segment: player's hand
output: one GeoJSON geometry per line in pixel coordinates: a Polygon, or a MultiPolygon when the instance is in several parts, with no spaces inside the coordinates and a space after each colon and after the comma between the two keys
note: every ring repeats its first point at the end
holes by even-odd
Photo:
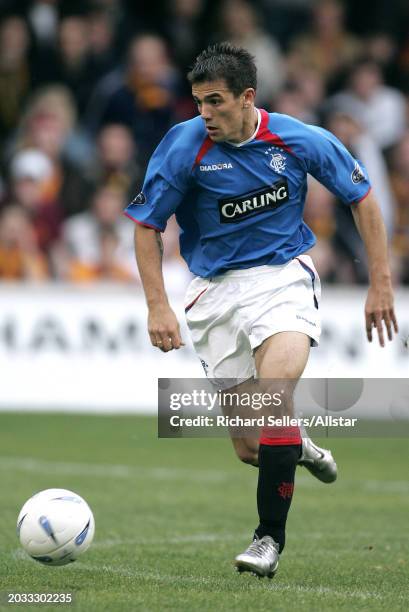
{"type": "Polygon", "coordinates": [[[179,324],[173,310],[167,305],[158,305],[149,309],[148,322],[148,331],[152,345],[158,348],[163,352],[168,352],[172,350],[181,348],[184,344],[181,337],[179,324]]]}
{"type": "Polygon", "coordinates": [[[370,286],[365,306],[366,331],[368,341],[372,343],[372,330],[376,327],[380,346],[385,347],[384,332],[383,325],[386,329],[388,339],[391,341],[393,337],[393,332],[398,333],[398,325],[394,309],[392,288],[390,284],[379,284],[379,286],[370,286]]]}

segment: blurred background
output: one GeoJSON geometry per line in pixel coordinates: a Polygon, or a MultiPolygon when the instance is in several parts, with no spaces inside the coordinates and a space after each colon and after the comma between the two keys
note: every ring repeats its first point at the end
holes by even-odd
{"type": "MultiPolygon", "coordinates": [[[[133,2],[126,0],[65,1],[61,0],[0,0],[0,400],[0,408],[72,408],[137,410],[154,405],[156,376],[203,376],[190,346],[178,355],[163,356],[150,350],[145,327],[146,312],[133,253],[133,224],[122,215],[123,208],[139,190],[150,155],[171,125],[196,115],[185,75],[198,52],[210,42],[228,40],[247,48],[255,57],[258,69],[257,105],[328,128],[366,165],[380,203],[390,242],[390,255],[401,327],[395,342],[382,352],[365,342],[363,316],[367,270],[363,248],[348,208],[340,205],[332,194],[311,178],[305,217],[319,240],[311,253],[324,284],[322,347],[313,358],[310,372],[324,376],[407,376],[409,366],[409,4],[404,0],[223,0],[157,0],[133,2]],[[135,391],[135,380],[153,381],[149,391],[135,391]]],[[[179,316],[183,317],[183,294],[191,276],[178,253],[178,229],[172,219],[164,236],[166,284],[179,316]]]]}

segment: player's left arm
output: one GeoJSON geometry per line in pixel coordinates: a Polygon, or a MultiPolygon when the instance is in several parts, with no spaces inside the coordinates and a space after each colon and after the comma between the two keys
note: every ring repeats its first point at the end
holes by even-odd
{"type": "Polygon", "coordinates": [[[335,136],[323,128],[297,123],[293,133],[298,135],[298,141],[294,139],[296,150],[304,161],[306,170],[329,189],[346,205],[351,207],[355,221],[364,243],[368,259],[370,285],[365,307],[366,330],[368,341],[372,342],[372,328],[376,328],[381,346],[385,345],[383,324],[385,326],[389,341],[393,336],[393,330],[397,333],[398,329],[393,302],[393,293],[389,265],[386,232],[379,208],[372,191],[367,172],[335,136]]]}
{"type": "Polygon", "coordinates": [[[398,325],[394,309],[394,302],[391,275],[388,260],[387,235],[380,210],[372,191],[371,190],[364,199],[351,207],[354,219],[364,244],[368,259],[369,280],[370,284],[365,307],[366,330],[368,341],[372,343],[372,329],[376,328],[380,344],[383,348],[385,344],[383,324],[385,327],[389,341],[393,339],[393,330],[398,333],[398,325]]]}

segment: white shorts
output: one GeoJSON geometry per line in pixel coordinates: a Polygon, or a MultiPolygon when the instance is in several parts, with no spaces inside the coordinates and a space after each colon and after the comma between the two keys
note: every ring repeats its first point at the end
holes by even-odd
{"type": "Polygon", "coordinates": [[[196,277],[191,282],[185,296],[185,309],[187,322],[196,352],[208,377],[216,380],[231,379],[246,380],[256,375],[253,352],[267,338],[279,332],[288,331],[299,331],[310,337],[312,346],[318,345],[321,330],[319,308],[321,289],[319,277],[309,256],[301,255],[286,264],[277,266],[262,266],[239,270],[233,270],[211,279],[196,277]]]}

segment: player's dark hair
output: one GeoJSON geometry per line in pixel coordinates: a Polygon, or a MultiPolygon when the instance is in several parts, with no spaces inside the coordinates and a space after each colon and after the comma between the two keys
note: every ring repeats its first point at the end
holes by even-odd
{"type": "Polygon", "coordinates": [[[257,69],[253,57],[246,49],[238,47],[226,42],[221,42],[208,47],[197,56],[194,66],[187,76],[188,80],[192,84],[224,79],[228,87],[235,97],[239,96],[246,88],[251,88],[256,89],[257,85],[257,69]]]}

